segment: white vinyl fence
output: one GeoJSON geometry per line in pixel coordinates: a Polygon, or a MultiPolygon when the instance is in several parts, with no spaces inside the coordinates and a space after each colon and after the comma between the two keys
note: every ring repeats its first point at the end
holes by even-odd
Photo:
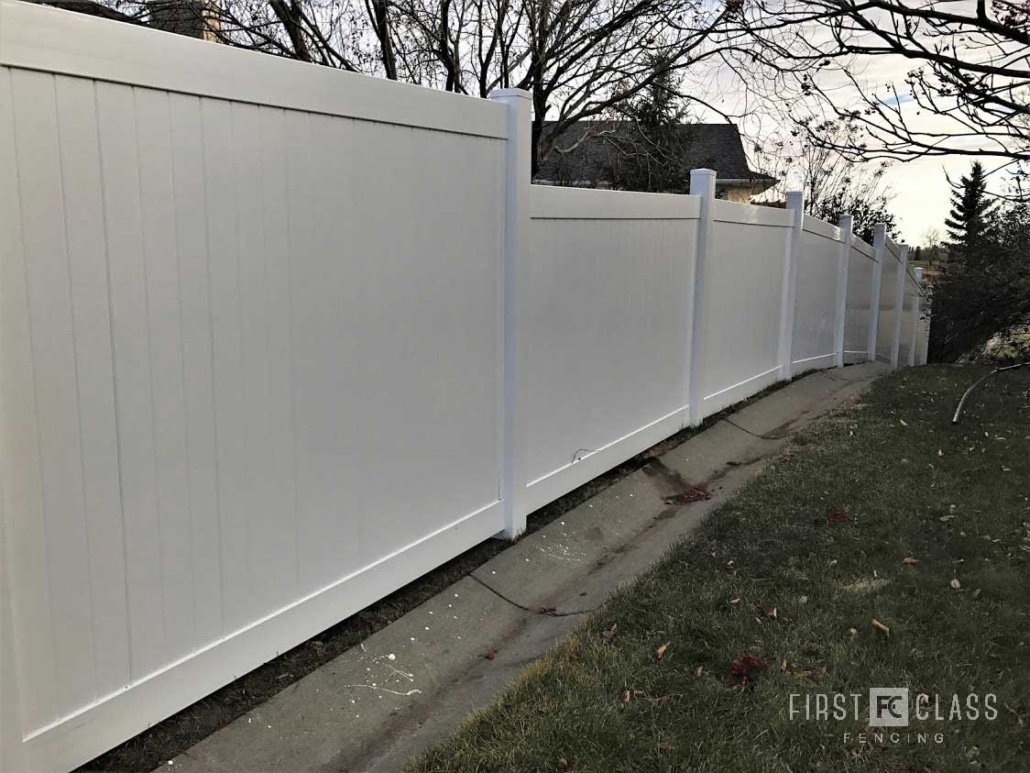
{"type": "Polygon", "coordinates": [[[716,201],[712,171],[694,172],[691,197],[535,187],[529,185],[530,104],[525,92],[507,91],[479,100],[343,73],[48,8],[0,0],[0,620],[0,769],[68,771],[493,535],[518,536],[529,513],[654,443],[783,378],[847,361],[924,362],[926,325],[918,318],[918,279],[905,269],[906,252],[880,234],[873,248],[851,237],[850,229],[803,217],[800,196],[780,210],[716,201]]]}
{"type": "Polygon", "coordinates": [[[785,316],[783,312],[786,293],[784,278],[789,272],[791,247],[791,227],[797,213],[788,210],[757,207],[713,199],[714,175],[710,175],[695,191],[711,202],[710,236],[704,247],[702,275],[695,289],[695,302],[699,306],[698,353],[690,374],[698,383],[698,389],[692,396],[695,422],[770,385],[785,375],[790,363],[789,334],[784,338],[785,316]],[[782,341],[788,341],[785,359],[781,347],[782,341]]]}
{"type": "Polygon", "coordinates": [[[845,326],[843,359],[846,364],[852,364],[870,359],[870,337],[874,319],[871,314],[876,278],[876,267],[882,258],[882,252],[860,239],[853,238],[850,249],[847,275],[846,296],[846,321],[845,326]]]}
{"type": "Polygon", "coordinates": [[[875,330],[875,359],[888,364],[896,363],[896,350],[898,339],[897,329],[901,321],[897,309],[899,305],[898,300],[902,295],[903,290],[901,284],[906,276],[907,246],[897,245],[888,237],[884,236],[885,245],[882,254],[882,259],[878,261],[879,277],[878,314],[875,330]]]}

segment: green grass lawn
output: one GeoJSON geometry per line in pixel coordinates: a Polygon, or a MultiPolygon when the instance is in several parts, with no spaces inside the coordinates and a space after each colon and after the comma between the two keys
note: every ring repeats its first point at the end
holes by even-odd
{"type": "Polygon", "coordinates": [[[825,419],[793,440],[790,450],[711,517],[694,540],[676,546],[644,577],[618,593],[576,633],[530,670],[489,708],[470,717],[454,736],[411,763],[414,771],[497,770],[620,771],[1030,771],[1030,368],[995,376],[973,394],[957,427],[949,423],[960,394],[984,368],[929,367],[902,371],[877,381],[860,404],[825,419]],[[893,737],[868,727],[867,693],[870,687],[900,687],[940,697],[943,720],[914,718],[893,737]],[[804,719],[805,696],[838,693],[861,696],[858,720],[849,698],[847,719],[804,719]],[[971,719],[966,694],[979,695],[981,716],[971,719]],[[953,695],[960,697],[964,719],[948,719],[953,695]],[[994,720],[985,703],[988,692],[996,696],[994,720]],[[802,716],[790,718],[790,694],[802,716]]]}

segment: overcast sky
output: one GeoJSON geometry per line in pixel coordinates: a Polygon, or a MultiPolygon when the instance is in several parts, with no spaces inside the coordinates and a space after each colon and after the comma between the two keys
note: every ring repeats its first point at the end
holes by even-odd
{"type": "MultiPolygon", "coordinates": [[[[956,180],[969,169],[974,159],[968,156],[953,156],[925,158],[904,163],[896,163],[885,173],[885,180],[896,193],[891,206],[898,219],[903,239],[912,246],[920,245],[927,230],[931,228],[939,229],[941,237],[945,235],[944,221],[950,208],[951,189],[946,175],[956,180]]],[[[896,57],[880,56],[858,63],[864,82],[872,84],[894,82],[900,95],[909,93],[903,78],[913,65],[896,57]]],[[[903,98],[901,108],[912,128],[938,128],[950,125],[949,119],[926,114],[908,99],[903,98]]],[[[965,141],[961,144],[976,146],[973,141],[965,141]]],[[[985,163],[990,169],[996,162],[985,163]]]]}
{"type": "MultiPolygon", "coordinates": [[[[967,171],[975,158],[968,156],[945,156],[920,159],[904,163],[894,162],[884,175],[884,182],[895,194],[890,206],[896,216],[903,239],[913,246],[921,244],[929,228],[937,229],[941,237],[945,235],[944,221],[950,206],[951,189],[946,176],[956,180],[967,171]]],[[[782,98],[763,106],[760,100],[742,96],[740,81],[733,72],[721,67],[713,78],[711,72],[693,84],[688,70],[686,88],[699,88],[706,99],[711,99],[729,113],[750,113],[737,121],[743,132],[750,140],[757,140],[768,149],[770,141],[784,136],[790,129],[790,117],[805,111],[782,98]]],[[[893,82],[900,97],[902,112],[913,129],[940,129],[950,124],[952,120],[924,112],[909,98],[904,76],[916,65],[900,57],[882,55],[859,59],[850,64],[849,69],[862,84],[865,93],[883,94],[885,84],[893,82]]],[[[833,90],[840,106],[849,106],[848,90],[854,95],[854,87],[839,73],[826,71],[817,78],[823,88],[833,90]]],[[[697,110],[697,119],[707,121],[724,120],[715,113],[697,110]]],[[[1005,182],[999,175],[992,178],[991,189],[1003,190],[1005,182]]],[[[980,138],[964,138],[961,144],[971,148],[979,147],[980,138]]],[[[997,159],[987,159],[984,164],[989,170],[998,165],[997,159]]],[[[750,142],[746,142],[748,153],[753,156],[750,142]]],[[[813,30],[813,37],[821,37],[819,30],[813,30]]],[[[968,0],[958,0],[957,6],[965,5],[968,0]]]]}
{"type": "Polygon", "coordinates": [[[884,176],[896,193],[891,207],[898,217],[901,233],[904,241],[914,246],[922,244],[925,232],[930,228],[938,229],[942,238],[945,234],[944,219],[950,206],[950,190],[944,169],[956,180],[969,168],[972,159],[963,157],[924,159],[894,166],[884,176]]]}

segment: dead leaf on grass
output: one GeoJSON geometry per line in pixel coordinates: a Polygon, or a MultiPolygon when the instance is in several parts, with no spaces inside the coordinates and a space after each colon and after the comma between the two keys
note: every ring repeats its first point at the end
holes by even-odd
{"type": "Polygon", "coordinates": [[[746,653],[739,658],[731,665],[730,672],[740,685],[745,687],[752,686],[760,673],[768,667],[768,662],[762,658],[746,653]]]}
{"type": "Polygon", "coordinates": [[[919,559],[910,556],[903,559],[901,563],[904,565],[916,565],[919,563],[919,559]]]}
{"type": "Polygon", "coordinates": [[[656,649],[656,659],[661,660],[665,653],[670,643],[671,642],[667,642],[656,649]]]}
{"type": "Polygon", "coordinates": [[[837,524],[850,522],[851,518],[851,512],[849,507],[843,507],[841,509],[828,513],[826,517],[828,523],[832,525],[837,524]]]}
{"type": "Polygon", "coordinates": [[[961,589],[961,583],[957,578],[953,578],[950,583],[950,587],[956,590],[961,589]]]}
{"type": "Polygon", "coordinates": [[[890,633],[890,628],[878,620],[874,618],[871,622],[872,626],[883,633],[889,637],[890,633]]]}
{"type": "Polygon", "coordinates": [[[888,584],[888,581],[880,578],[875,577],[873,578],[861,578],[849,584],[842,586],[844,590],[857,595],[869,593],[880,589],[888,584]]]}

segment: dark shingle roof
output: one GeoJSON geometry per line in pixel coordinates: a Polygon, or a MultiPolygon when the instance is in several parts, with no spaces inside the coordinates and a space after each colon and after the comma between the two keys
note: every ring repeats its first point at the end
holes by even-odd
{"type": "Polygon", "coordinates": [[[51,6],[83,14],[144,26],[148,26],[168,32],[196,38],[203,38],[208,28],[205,16],[205,4],[210,0],[148,0],[140,4],[133,4],[131,14],[105,4],[99,0],[26,0],[32,3],[51,6]]]}
{"type": "MultiPolygon", "coordinates": [[[[542,181],[578,179],[583,180],[603,180],[613,155],[622,152],[621,148],[642,136],[637,125],[629,121],[579,121],[568,128],[557,138],[554,149],[540,166],[535,178],[542,181]]],[[[661,128],[663,132],[673,132],[681,148],[683,169],[709,168],[716,171],[719,179],[751,180],[775,182],[775,178],[750,169],[738,129],[734,124],[679,124],[661,128]]],[[[546,122],[545,133],[554,123],[546,122]]]]}
{"type": "Polygon", "coordinates": [[[150,26],[165,31],[189,37],[200,38],[204,37],[207,26],[205,18],[205,3],[201,0],[151,0],[148,4],[150,26]]]}

